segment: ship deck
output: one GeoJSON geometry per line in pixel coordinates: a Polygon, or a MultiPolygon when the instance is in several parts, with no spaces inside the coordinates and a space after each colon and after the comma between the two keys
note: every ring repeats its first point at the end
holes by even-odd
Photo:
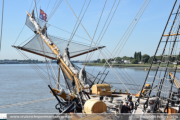
{"type": "MultiPolygon", "coordinates": [[[[127,95],[129,94],[125,94],[124,93],[120,94],[112,94],[113,98],[113,99],[112,103],[110,100],[107,100],[103,99],[103,103],[104,101],[108,108],[108,113],[115,113],[116,112],[113,108],[121,107],[120,106],[120,104],[123,104],[124,106],[125,102],[126,100],[127,102],[127,95]]],[[[143,106],[142,106],[145,101],[145,99],[141,99],[140,101],[140,105],[138,107],[136,111],[137,114],[141,114],[142,112],[142,110],[143,106]]],[[[99,96],[95,95],[90,95],[91,99],[95,99],[99,100],[100,99],[99,96]]],[[[136,99],[134,95],[132,98],[132,102],[133,102],[135,106],[135,103],[137,99],[137,97],[136,99]]],[[[108,96],[109,98],[112,96],[108,96]]]]}

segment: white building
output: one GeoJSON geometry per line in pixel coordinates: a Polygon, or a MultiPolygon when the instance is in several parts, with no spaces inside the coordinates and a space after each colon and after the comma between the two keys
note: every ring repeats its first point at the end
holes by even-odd
{"type": "Polygon", "coordinates": [[[125,65],[126,64],[130,64],[132,62],[129,60],[124,60],[125,65]]]}
{"type": "Polygon", "coordinates": [[[142,61],[139,61],[138,64],[142,64],[142,61]]]}

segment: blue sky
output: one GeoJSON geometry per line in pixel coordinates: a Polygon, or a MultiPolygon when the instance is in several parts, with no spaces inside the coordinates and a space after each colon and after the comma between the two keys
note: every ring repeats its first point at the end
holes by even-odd
{"type": "MultiPolygon", "coordinates": [[[[133,56],[135,51],[137,52],[141,51],[142,54],[148,54],[152,56],[155,52],[158,43],[162,33],[175,0],[151,0],[149,4],[137,25],[127,42],[120,55],[120,57],[125,56],[133,56]]],[[[31,8],[30,7],[33,0],[5,0],[4,13],[3,36],[2,43],[2,47],[0,53],[0,59],[23,59],[14,48],[11,47],[14,43],[25,23],[26,19],[26,11],[32,10],[32,7],[34,7],[34,1],[31,8]]],[[[117,10],[107,31],[100,44],[106,46],[109,51],[113,51],[114,48],[140,8],[144,1],[145,0],[121,0],[121,1],[117,10]]],[[[48,23],[70,32],[72,32],[74,26],[76,22],[76,18],[75,17],[67,5],[65,1],[63,1],[48,23]]],[[[82,21],[82,23],[92,38],[94,32],[101,13],[105,0],[92,0],[86,13],[82,21]]],[[[98,37],[110,10],[114,0],[108,0],[105,8],[104,13],[95,37],[95,42],[98,37]]],[[[41,0],[38,4],[38,13],[40,8],[45,11],[49,15],[56,0],[52,0],[49,2],[49,0],[41,0]],[[49,6],[47,10],[48,4],[49,3],[49,6]]],[[[67,0],[77,15],[79,14],[85,0],[67,0]]],[[[15,45],[18,45],[34,34],[26,25],[21,35],[15,45]]],[[[50,26],[48,29],[48,33],[57,36],[65,38],[69,38],[70,34],[54,28],[50,26]]],[[[87,35],[84,31],[81,26],[80,26],[76,34],[85,38],[89,39],[87,35]]],[[[91,42],[74,36],[74,40],[88,44],[91,42]]],[[[28,54],[29,58],[34,59],[39,59],[44,60],[44,59],[35,55],[28,54]]],[[[97,59],[98,52],[91,58],[93,59],[97,59]]],[[[78,59],[85,60],[84,56],[74,59],[78,59]]],[[[0,2],[0,7],[2,4],[2,0],[0,2]]],[[[89,1],[87,0],[85,7],[89,1]]]]}

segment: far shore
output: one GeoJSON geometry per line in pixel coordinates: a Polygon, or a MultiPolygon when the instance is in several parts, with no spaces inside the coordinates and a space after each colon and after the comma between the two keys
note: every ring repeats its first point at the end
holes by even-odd
{"type": "MultiPolygon", "coordinates": [[[[120,67],[122,66],[123,67],[148,67],[151,65],[149,64],[114,64],[111,66],[113,66],[117,67],[115,66],[120,67]]],[[[85,64],[87,63],[82,63],[83,65],[86,64],[88,66],[104,66],[104,63],[89,63],[85,64]]],[[[108,64],[105,65],[108,66],[108,64]]]]}
{"type": "MultiPolygon", "coordinates": [[[[147,63],[145,64],[114,64],[111,66],[116,67],[146,67],[148,69],[149,68],[151,64],[147,63]]],[[[104,63],[87,63],[86,66],[104,66],[104,63]]],[[[153,64],[153,67],[157,67],[159,65],[157,64],[153,64]]],[[[171,65],[173,64],[169,65],[169,67],[173,67],[172,68],[176,66],[177,65],[171,65]]],[[[161,64],[161,67],[166,67],[166,64],[162,65],[164,64],[161,64]]],[[[180,65],[179,64],[177,68],[180,69],[180,65]]],[[[109,66],[107,63],[106,66],[109,66]]],[[[81,63],[84,64],[86,63],[81,63]]]]}

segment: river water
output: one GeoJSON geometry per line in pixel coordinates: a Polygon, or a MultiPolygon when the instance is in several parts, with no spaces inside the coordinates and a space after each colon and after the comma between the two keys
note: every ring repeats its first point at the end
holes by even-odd
{"type": "MultiPolygon", "coordinates": [[[[0,94],[0,113],[55,113],[59,112],[54,108],[57,103],[56,99],[34,103],[23,105],[15,106],[13,107],[1,108],[2,106],[9,105],[31,101],[49,98],[53,98],[53,97],[47,85],[50,84],[57,82],[53,80],[49,80],[48,75],[48,73],[45,73],[46,80],[44,80],[38,75],[38,71],[36,71],[28,64],[1,64],[0,67],[0,89],[1,87],[0,94]]],[[[137,93],[139,88],[141,88],[147,74],[147,71],[145,71],[145,68],[132,67],[124,68],[120,68],[116,67],[114,69],[120,78],[120,80],[117,77],[111,69],[105,80],[105,82],[111,83],[111,84],[124,92],[125,88],[120,81],[124,82],[126,86],[126,88],[131,90],[130,91],[133,93],[137,93]]],[[[87,72],[88,72],[96,76],[98,73],[102,68],[103,67],[86,66],[85,68],[87,72]]],[[[58,68],[56,64],[52,64],[54,71],[49,72],[52,76],[57,73],[57,68],[58,68]]],[[[47,69],[46,64],[39,64],[37,65],[43,69],[43,70],[47,72],[47,69]]],[[[176,75],[178,79],[180,76],[180,72],[178,71],[176,75]]],[[[61,77],[60,81],[63,85],[64,83],[62,76],[61,77]]],[[[82,67],[82,65],[80,64],[76,64],[80,67],[82,67]]],[[[49,68],[51,67],[50,65],[49,68]]]]}

